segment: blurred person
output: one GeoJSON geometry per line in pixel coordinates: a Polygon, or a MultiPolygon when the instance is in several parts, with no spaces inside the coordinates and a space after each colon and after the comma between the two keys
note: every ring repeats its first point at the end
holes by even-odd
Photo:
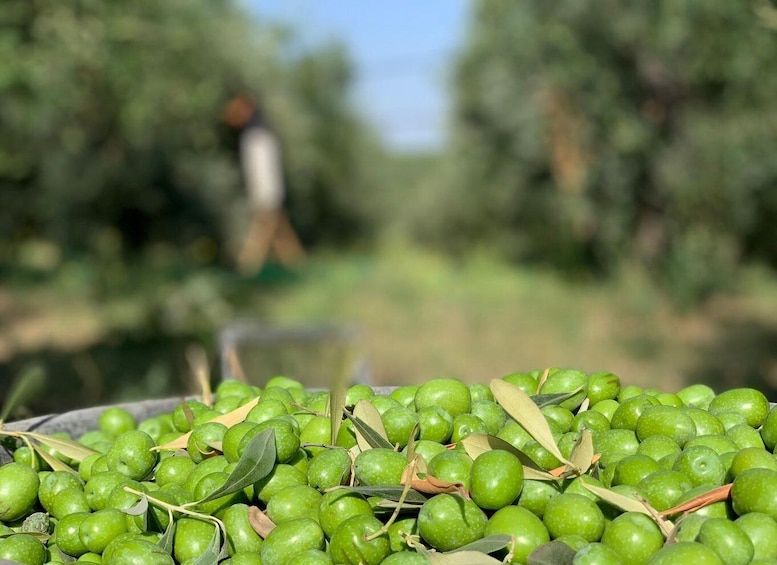
{"type": "Polygon", "coordinates": [[[241,167],[251,213],[250,223],[237,257],[237,266],[240,271],[247,274],[259,272],[272,250],[281,263],[288,266],[300,261],[305,255],[299,239],[283,209],[285,193],[280,145],[274,133],[268,124],[259,100],[241,92],[225,105],[223,118],[226,124],[240,131],[239,147],[241,167]]]}

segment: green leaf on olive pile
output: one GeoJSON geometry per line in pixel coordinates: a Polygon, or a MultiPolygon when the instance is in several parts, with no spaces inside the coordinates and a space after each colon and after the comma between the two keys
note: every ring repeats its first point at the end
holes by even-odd
{"type": "Polygon", "coordinates": [[[342,421],[345,406],[347,391],[346,383],[344,379],[338,379],[329,395],[328,402],[328,408],[331,426],[330,444],[335,446],[337,437],[342,421]]]}
{"type": "Polygon", "coordinates": [[[542,545],[529,555],[526,565],[572,565],[576,552],[565,543],[557,541],[553,541],[542,545]]]}
{"type": "Polygon", "coordinates": [[[276,459],[275,434],[274,429],[270,427],[257,434],[247,445],[243,454],[238,461],[235,467],[223,485],[203,499],[199,503],[207,502],[223,496],[235,493],[267,476],[273,470],[276,459]]]}
{"type": "Polygon", "coordinates": [[[379,413],[371,403],[364,399],[357,401],[352,414],[344,413],[353,423],[357,441],[359,448],[363,451],[373,448],[384,448],[393,449],[394,445],[388,440],[386,431],[379,413]]]}
{"type": "Polygon", "coordinates": [[[497,534],[482,538],[474,542],[465,545],[453,551],[447,552],[449,554],[467,551],[475,551],[486,554],[495,552],[508,547],[511,541],[511,535],[497,534]]]}
{"type": "Polygon", "coordinates": [[[226,543],[222,543],[222,537],[220,528],[216,526],[213,536],[209,545],[203,554],[193,561],[192,565],[217,565],[219,561],[227,557],[226,550],[226,543]]]}
{"type": "Polygon", "coordinates": [[[582,391],[584,387],[579,387],[572,391],[565,393],[550,393],[534,395],[530,397],[535,404],[540,408],[551,405],[558,405],[582,391]]]}
{"type": "Polygon", "coordinates": [[[174,548],[174,541],[176,526],[177,522],[172,519],[172,513],[171,518],[167,527],[165,531],[157,543],[158,546],[168,553],[172,555],[174,548]]]}
{"type": "MultiPolygon", "coordinates": [[[[358,493],[368,497],[381,497],[388,500],[399,501],[405,488],[401,486],[357,486],[355,487],[336,487],[358,493]]],[[[409,503],[423,503],[427,501],[427,497],[417,491],[410,489],[407,493],[404,502],[409,503]]]]}
{"type": "Polygon", "coordinates": [[[491,390],[498,404],[520,425],[543,447],[565,465],[572,463],[562,455],[556,443],[551,430],[544,415],[528,394],[519,388],[501,379],[493,379],[490,384],[491,390]]]}

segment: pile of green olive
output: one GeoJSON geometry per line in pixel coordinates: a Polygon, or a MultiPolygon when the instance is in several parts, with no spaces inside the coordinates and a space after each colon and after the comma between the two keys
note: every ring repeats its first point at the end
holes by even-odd
{"type": "Polygon", "coordinates": [[[13,454],[13,461],[0,466],[0,559],[31,565],[47,563],[289,565],[347,564],[356,565],[520,563],[524,564],[777,565],[777,413],[759,390],[742,387],[717,394],[706,385],[692,385],[674,393],[623,385],[615,374],[556,369],[511,374],[487,384],[465,384],[455,379],[435,379],[418,386],[400,386],[380,394],[362,383],[335,391],[311,391],[287,377],[274,377],[261,389],[236,380],[221,381],[214,394],[181,402],[173,411],[138,422],[124,407],[109,407],[100,414],[98,427],[76,438],[9,431],[0,424],[0,440],[13,454]]]}

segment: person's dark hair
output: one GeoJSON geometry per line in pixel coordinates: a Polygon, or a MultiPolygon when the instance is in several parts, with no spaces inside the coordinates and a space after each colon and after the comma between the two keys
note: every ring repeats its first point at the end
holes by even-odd
{"type": "Polygon", "coordinates": [[[247,92],[240,92],[229,101],[225,106],[223,114],[224,121],[231,126],[239,129],[243,129],[253,127],[260,127],[269,128],[269,126],[260,98],[246,93],[247,92]]]}

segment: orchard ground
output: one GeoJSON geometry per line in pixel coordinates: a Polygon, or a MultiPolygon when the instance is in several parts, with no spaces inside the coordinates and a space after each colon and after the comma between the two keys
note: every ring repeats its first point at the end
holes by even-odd
{"type": "Polygon", "coordinates": [[[0,388],[30,360],[45,362],[53,385],[34,410],[62,410],[90,404],[157,397],[186,390],[184,348],[195,340],[215,354],[215,332],[234,318],[255,317],[271,323],[296,324],[343,322],[362,327],[361,346],[370,361],[374,385],[420,383],[435,377],[452,376],[467,382],[484,382],[512,371],[558,366],[616,372],[625,383],[674,391],[689,383],[705,382],[719,390],[736,386],[754,386],[777,399],[777,280],[758,269],[745,270],[731,294],[714,297],[695,310],[678,311],[638,268],[627,269],[609,281],[565,278],[550,272],[510,266],[483,254],[456,260],[402,245],[387,246],[375,255],[317,253],[295,272],[269,265],[260,276],[245,278],[223,269],[173,261],[170,254],[145,257],[140,263],[103,265],[85,260],[63,261],[54,271],[19,271],[0,286],[0,388]]]}

